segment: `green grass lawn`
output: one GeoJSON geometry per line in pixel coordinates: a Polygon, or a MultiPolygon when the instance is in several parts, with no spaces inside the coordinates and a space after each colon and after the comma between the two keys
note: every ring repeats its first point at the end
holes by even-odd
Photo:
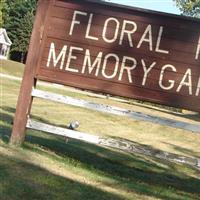
{"type": "MultiPolygon", "coordinates": [[[[0,134],[0,200],[43,199],[95,200],[110,199],[116,200],[133,199],[168,199],[173,200],[200,199],[200,171],[194,168],[180,164],[170,163],[162,160],[140,155],[134,155],[111,149],[104,148],[74,140],[70,140],[66,144],[64,138],[51,135],[35,131],[28,130],[25,143],[21,148],[15,148],[8,145],[20,84],[20,82],[2,78],[1,83],[0,134]]],[[[71,120],[77,120],[81,123],[79,130],[93,134],[125,138],[140,144],[147,145],[155,149],[163,150],[181,155],[192,156],[200,156],[200,135],[181,130],[150,123],[115,116],[73,107],[37,99],[33,101],[32,116],[35,119],[65,127],[71,120]]],[[[101,103],[106,103],[130,109],[144,109],[133,105],[121,103],[106,99],[100,99],[81,94],[59,90],[55,88],[48,89],[48,90],[101,103]]],[[[3,73],[7,73],[11,75],[21,76],[23,66],[17,63],[16,71],[11,68],[6,68],[6,65],[11,66],[11,62],[4,62],[3,67],[3,73]]],[[[199,118],[197,114],[194,117],[190,116],[185,119],[195,123],[199,123],[199,118]]],[[[12,66],[14,67],[16,63],[12,62],[12,66]]],[[[39,88],[46,89],[43,85],[39,88]]],[[[160,113],[165,116],[168,113],[160,113]]],[[[173,119],[178,116],[172,115],[173,119]]]]}
{"type": "Polygon", "coordinates": [[[0,74],[1,73],[3,73],[14,76],[22,77],[22,76],[24,69],[24,65],[22,63],[14,62],[15,61],[0,60],[1,66],[0,74]]]}

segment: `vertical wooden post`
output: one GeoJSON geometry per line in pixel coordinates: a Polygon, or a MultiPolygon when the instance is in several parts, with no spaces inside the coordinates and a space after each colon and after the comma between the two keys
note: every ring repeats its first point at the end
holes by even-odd
{"type": "Polygon", "coordinates": [[[17,104],[12,133],[10,140],[10,144],[18,146],[22,144],[24,140],[25,136],[25,133],[26,125],[32,102],[32,94],[31,96],[32,89],[35,85],[37,80],[35,78],[35,73],[38,61],[39,55],[39,48],[41,44],[42,37],[44,26],[46,16],[48,8],[49,8],[50,0],[39,0],[38,2],[35,20],[29,47],[27,60],[25,68],[24,73],[17,104]]]}

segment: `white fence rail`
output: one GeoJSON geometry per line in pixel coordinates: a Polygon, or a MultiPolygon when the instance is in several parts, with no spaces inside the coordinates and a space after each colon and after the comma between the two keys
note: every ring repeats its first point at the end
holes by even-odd
{"type": "Polygon", "coordinates": [[[149,156],[174,162],[182,163],[197,167],[200,167],[200,159],[196,158],[181,156],[167,152],[156,150],[151,149],[142,145],[137,144],[133,142],[128,141],[124,139],[118,138],[112,138],[96,136],[88,134],[81,132],[71,130],[39,122],[29,119],[26,127],[31,129],[53,134],[69,138],[75,139],[86,142],[107,147],[115,148],[126,152],[133,153],[141,154],[149,156]]]}
{"type": "Polygon", "coordinates": [[[89,102],[85,100],[76,99],[72,97],[62,95],[44,91],[36,89],[33,89],[32,94],[32,96],[61,103],[67,104],[84,108],[87,108],[93,110],[117,115],[122,116],[128,117],[137,120],[141,120],[159,124],[162,125],[169,126],[186,130],[191,131],[196,133],[200,133],[200,125],[183,122],[166,118],[153,116],[138,112],[136,112],[116,107],[107,105],[90,102],[89,102]]]}

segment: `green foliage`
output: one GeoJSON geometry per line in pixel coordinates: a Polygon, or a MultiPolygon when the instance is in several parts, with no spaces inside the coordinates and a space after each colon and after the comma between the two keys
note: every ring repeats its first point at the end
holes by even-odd
{"type": "Polygon", "coordinates": [[[4,23],[4,18],[6,17],[2,16],[6,13],[7,3],[5,0],[0,0],[0,27],[2,27],[4,23]]]}
{"type": "Polygon", "coordinates": [[[182,11],[184,15],[189,16],[200,18],[200,0],[173,0],[175,1],[178,8],[182,11]]]}
{"type": "Polygon", "coordinates": [[[14,44],[12,50],[15,50],[21,52],[27,52],[28,50],[28,46],[30,35],[31,37],[32,26],[34,18],[33,12],[28,11],[24,16],[19,23],[19,25],[16,30],[17,34],[17,37],[14,37],[13,44],[14,44]]]}
{"type": "Polygon", "coordinates": [[[34,17],[36,6],[36,0],[6,0],[4,3],[4,7],[2,10],[2,24],[7,30],[9,36],[13,44],[11,48],[11,53],[14,51],[21,52],[22,58],[28,49],[28,46],[32,30],[34,17]]]}

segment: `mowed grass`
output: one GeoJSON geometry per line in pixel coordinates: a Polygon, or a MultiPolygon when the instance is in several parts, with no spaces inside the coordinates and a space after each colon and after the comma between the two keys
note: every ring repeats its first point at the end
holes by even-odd
{"type": "MultiPolygon", "coordinates": [[[[200,179],[199,170],[188,166],[172,163],[157,159],[140,155],[134,155],[112,149],[104,148],[74,140],[70,140],[67,144],[64,138],[51,135],[35,131],[28,130],[25,143],[21,148],[15,148],[8,145],[16,103],[20,85],[18,81],[9,80],[4,78],[1,82],[2,93],[1,97],[0,142],[0,199],[70,199],[81,199],[85,200],[90,199],[117,199],[170,199],[174,200],[183,199],[200,199],[200,179]]],[[[140,144],[147,145],[154,149],[164,150],[182,155],[193,156],[199,156],[200,148],[200,135],[181,130],[149,123],[101,113],[36,99],[33,104],[32,115],[34,119],[58,125],[65,127],[71,120],[77,120],[81,123],[79,130],[98,135],[103,135],[115,137],[125,138],[140,144]]],[[[135,106],[112,101],[89,97],[84,95],[53,88],[49,90],[76,97],[120,106],[130,108],[135,106]]],[[[195,124],[199,118],[195,116],[195,124]]]]}
{"type": "Polygon", "coordinates": [[[24,65],[21,63],[19,63],[14,61],[8,60],[10,61],[4,60],[0,60],[0,66],[1,68],[0,73],[2,73],[14,76],[22,77],[22,76],[24,69],[24,65]]]}

